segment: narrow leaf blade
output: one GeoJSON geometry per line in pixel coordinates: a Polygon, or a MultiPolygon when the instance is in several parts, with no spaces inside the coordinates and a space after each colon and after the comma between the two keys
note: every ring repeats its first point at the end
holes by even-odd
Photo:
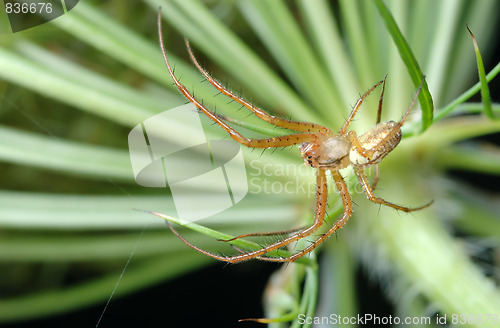
{"type": "Polygon", "coordinates": [[[483,62],[482,58],[476,39],[474,35],[467,24],[466,25],[467,29],[471,36],[475,52],[478,69],[478,71],[481,87],[481,96],[484,107],[484,111],[487,117],[491,119],[495,118],[492,110],[490,94],[487,80],[483,62]]]}
{"type": "MultiPolygon", "coordinates": [[[[409,74],[415,86],[418,87],[423,80],[424,76],[420,67],[410,47],[395,21],[393,16],[385,5],[382,0],[373,0],[376,7],[385,24],[387,29],[391,36],[400,54],[402,60],[407,68],[409,74]]],[[[422,131],[426,130],[431,125],[433,118],[433,101],[426,81],[424,81],[419,97],[422,110],[422,131]]]]}

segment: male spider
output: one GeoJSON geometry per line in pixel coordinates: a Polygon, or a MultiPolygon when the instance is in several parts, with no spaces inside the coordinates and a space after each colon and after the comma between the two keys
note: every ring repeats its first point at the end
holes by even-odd
{"type": "MultiPolygon", "coordinates": [[[[161,12],[158,16],[158,30],[161,49],[169,73],[179,91],[204,114],[222,128],[237,142],[251,148],[271,148],[297,145],[306,164],[317,169],[316,182],[316,207],[314,221],[310,226],[297,230],[293,230],[293,234],[283,239],[253,251],[245,252],[237,248],[240,254],[232,256],[217,255],[204,250],[190,243],[169,224],[170,229],[188,246],[212,258],[231,263],[235,263],[255,258],[272,262],[293,262],[314,249],[336,231],[344,226],[353,212],[351,197],[340,170],[352,165],[366,195],[370,201],[407,212],[419,210],[429,206],[432,202],[416,208],[410,208],[397,205],[375,196],[373,192],[378,181],[378,170],[372,187],[369,183],[364,169],[377,164],[398,145],[402,137],[401,128],[417,100],[423,81],[418,88],[409,108],[398,123],[392,121],[380,123],[383,96],[385,89],[385,79],[380,81],[359,98],[349,116],[337,134],[333,133],[330,129],[314,123],[298,122],[273,116],[236,95],[210,76],[197,61],[186,38],[187,51],[193,63],[210,84],[223,94],[250,110],[259,118],[278,127],[298,132],[283,136],[261,139],[246,138],[232,128],[219,116],[210,111],[187,90],[176,77],[166,55],[161,26],[161,12]],[[311,235],[323,226],[327,200],[327,184],[326,171],[330,171],[343,203],[344,212],[334,225],[305,248],[287,257],[270,257],[265,254],[311,235]],[[378,110],[377,125],[367,131],[358,137],[354,131],[348,131],[349,126],[365,98],[378,86],[383,83],[378,110]]],[[[274,233],[253,233],[241,235],[226,241],[251,236],[277,234],[281,232],[274,233]]]]}

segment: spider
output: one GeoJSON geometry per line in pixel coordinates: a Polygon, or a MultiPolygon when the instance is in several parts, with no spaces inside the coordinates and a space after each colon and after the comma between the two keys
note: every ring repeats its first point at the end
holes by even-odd
{"type": "MultiPolygon", "coordinates": [[[[293,262],[312,251],[330,236],[345,225],[353,212],[352,201],[348,188],[339,170],[352,166],[368,199],[373,202],[406,212],[410,212],[422,209],[431,205],[432,201],[420,207],[410,208],[394,204],[375,196],[373,192],[379,179],[377,166],[399,143],[402,137],[401,128],[415,104],[425,78],[422,81],[408,109],[399,122],[390,121],[380,123],[382,106],[386,77],[377,83],[359,98],[347,119],[337,134],[328,128],[312,123],[294,121],[274,116],[248,102],[229,90],[209,75],[207,71],[199,64],[192,51],[188,39],[185,40],[188,53],[194,65],[210,84],[220,92],[254,113],[259,118],[273,125],[296,132],[288,135],[261,139],[246,138],[227,124],[222,117],[209,110],[187,90],[185,86],[177,79],[166,55],[161,24],[161,12],[158,16],[158,29],[160,46],[167,69],[176,87],[188,101],[192,103],[204,114],[228,133],[232,139],[249,148],[273,148],[297,145],[306,164],[316,169],[316,208],[313,222],[309,227],[286,231],[292,235],[256,250],[246,252],[235,247],[239,254],[231,256],[213,254],[190,243],[167,222],[172,232],[188,246],[206,255],[218,260],[233,263],[254,259],[272,262],[293,262]],[[339,192],[344,208],[343,214],[332,226],[309,245],[287,257],[277,257],[265,256],[270,252],[279,249],[313,234],[323,225],[325,216],[328,193],[326,171],[330,172],[336,187],[339,192]],[[348,131],[349,126],[364,100],[379,84],[383,84],[379,102],[376,125],[358,137],[355,131],[348,131]],[[377,167],[373,185],[370,185],[364,169],[371,166],[377,167]]],[[[245,237],[263,235],[271,235],[285,232],[273,232],[244,234],[225,241],[230,241],[245,237]]]]}

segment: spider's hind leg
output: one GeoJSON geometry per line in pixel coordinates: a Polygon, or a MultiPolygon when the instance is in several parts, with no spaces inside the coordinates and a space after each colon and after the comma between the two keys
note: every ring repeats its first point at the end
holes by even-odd
{"type": "MultiPolygon", "coordinates": [[[[386,149],[382,155],[383,158],[391,151],[396,147],[397,143],[395,145],[393,140],[391,146],[391,139],[395,138],[400,133],[399,140],[401,139],[401,128],[415,105],[421,90],[425,77],[424,77],[415,94],[409,107],[401,119],[398,123],[391,122],[381,123],[384,124],[388,124],[392,123],[393,125],[390,131],[375,145],[370,145],[370,148],[364,148],[361,144],[355,131],[350,131],[346,132],[347,136],[348,136],[350,141],[362,157],[366,159],[371,162],[372,161],[371,156],[380,150],[386,149]]],[[[380,107],[383,98],[381,98],[379,105],[380,107]]],[[[371,129],[375,129],[380,125],[378,125],[371,129]]]]}
{"type": "Polygon", "coordinates": [[[383,100],[385,91],[386,80],[387,78],[387,74],[386,74],[383,81],[382,91],[380,96],[378,109],[377,113],[377,117],[376,124],[380,123],[381,121],[381,117],[383,100]]]}
{"type": "Polygon", "coordinates": [[[375,176],[371,186],[372,191],[373,190],[375,190],[378,184],[379,180],[379,168],[378,164],[374,166],[375,168],[375,176]]]}
{"type": "Polygon", "coordinates": [[[364,191],[368,199],[373,202],[379,204],[384,205],[406,212],[410,212],[422,209],[427,207],[431,205],[434,201],[431,201],[425,205],[413,208],[406,207],[394,204],[374,195],[372,187],[370,185],[363,168],[355,167],[354,170],[358,178],[362,185],[364,191]]]}
{"type": "MultiPolygon", "coordinates": [[[[387,75],[386,76],[383,81],[382,80],[377,83],[367,91],[359,98],[350,114],[348,118],[339,131],[340,136],[341,135],[346,135],[348,131],[348,128],[354,117],[361,106],[365,98],[372,92],[382,83],[384,84],[383,91],[385,90],[385,83],[387,75]]],[[[379,111],[378,116],[381,115],[381,109],[383,96],[383,92],[382,91],[382,95],[379,101],[379,111]]]]}

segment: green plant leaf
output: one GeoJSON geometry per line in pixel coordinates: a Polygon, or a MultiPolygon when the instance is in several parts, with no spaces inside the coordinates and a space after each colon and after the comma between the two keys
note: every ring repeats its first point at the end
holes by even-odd
{"type": "MultiPolygon", "coordinates": [[[[207,227],[183,220],[174,217],[159,213],[151,212],[151,214],[155,215],[165,220],[182,226],[192,230],[214,238],[214,239],[227,240],[234,238],[236,236],[229,235],[207,227]]],[[[241,249],[256,250],[262,248],[262,246],[256,243],[255,243],[242,238],[227,242],[228,244],[233,245],[241,249]]],[[[283,250],[276,251],[278,250],[266,253],[271,256],[286,257],[291,255],[291,253],[287,251],[283,250]]],[[[307,258],[303,257],[298,259],[295,263],[307,264],[311,264],[311,260],[307,258]]]]}
{"type": "Polygon", "coordinates": [[[410,47],[395,21],[392,15],[382,0],[373,0],[373,1],[381,16],[400,54],[402,60],[406,66],[410,77],[413,82],[415,87],[417,87],[423,82],[422,88],[419,97],[422,110],[422,131],[426,130],[431,125],[433,118],[433,113],[434,109],[432,97],[429,91],[427,83],[424,79],[424,75],[410,47]]]}
{"type": "MultiPolygon", "coordinates": [[[[473,96],[479,91],[481,90],[481,82],[478,82],[454,100],[445,106],[441,109],[437,111],[437,113],[434,118],[434,123],[448,116],[458,105],[463,103],[469,99],[473,96]]],[[[489,82],[495,78],[500,72],[500,61],[485,77],[487,82],[489,82]]]]}
{"type": "Polygon", "coordinates": [[[129,157],[129,155],[126,151],[109,147],[90,145],[53,137],[49,137],[42,135],[14,129],[0,125],[0,160],[7,161],[13,163],[43,168],[62,173],[64,172],[76,175],[92,177],[95,179],[101,179],[104,177],[121,181],[130,181],[133,179],[129,157]],[[87,161],[81,161],[82,156],[88,159],[87,161]]]}
{"type": "Polygon", "coordinates": [[[339,104],[339,99],[336,90],[321,68],[313,51],[301,31],[292,14],[284,3],[277,1],[267,2],[250,0],[239,3],[240,10],[249,24],[264,43],[295,86],[299,94],[309,102],[313,110],[321,114],[322,121],[327,121],[333,123],[342,119],[342,110],[331,111],[331,104],[339,104]]]}
{"type": "Polygon", "coordinates": [[[481,87],[481,92],[482,100],[484,107],[484,111],[487,116],[492,119],[495,118],[492,111],[490,94],[489,90],[488,83],[481,54],[475,37],[468,25],[466,25],[467,29],[471,36],[473,43],[476,57],[479,76],[481,87]]]}

